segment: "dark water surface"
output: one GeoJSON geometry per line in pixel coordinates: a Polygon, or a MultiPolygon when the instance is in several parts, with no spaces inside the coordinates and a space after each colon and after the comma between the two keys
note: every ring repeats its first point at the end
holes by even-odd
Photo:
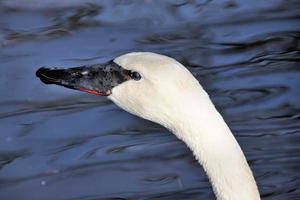
{"type": "Polygon", "coordinates": [[[258,1],[143,1],[38,1],[1,0],[0,5],[0,138],[0,200],[83,200],[108,199],[215,199],[211,187],[204,172],[185,145],[166,130],[160,126],[133,116],[121,110],[106,99],[55,86],[45,86],[35,76],[35,71],[42,66],[68,67],[107,61],[121,54],[134,51],[151,51],[166,54],[177,59],[189,68],[208,92],[240,143],[254,172],[263,199],[272,200],[300,199],[300,59],[299,55],[300,35],[300,2],[295,0],[287,1],[278,0],[258,1]]]}

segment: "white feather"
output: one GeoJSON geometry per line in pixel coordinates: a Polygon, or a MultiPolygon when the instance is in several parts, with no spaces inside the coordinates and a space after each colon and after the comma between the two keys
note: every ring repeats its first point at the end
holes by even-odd
{"type": "Polygon", "coordinates": [[[133,114],[160,124],[171,130],[179,139],[183,140],[193,153],[196,158],[203,167],[208,176],[218,200],[256,200],[260,199],[259,193],[252,173],[241,149],[227,125],[211,101],[208,95],[199,83],[185,67],[175,60],[169,57],[153,53],[143,52],[125,54],[113,60],[125,69],[136,71],[142,75],[142,79],[138,81],[133,80],[127,81],[113,88],[112,93],[109,98],[123,109],[133,114]]]}

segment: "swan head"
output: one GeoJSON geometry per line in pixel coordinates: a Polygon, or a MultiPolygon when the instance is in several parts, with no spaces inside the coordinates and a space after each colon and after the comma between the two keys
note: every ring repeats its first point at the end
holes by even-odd
{"type": "Polygon", "coordinates": [[[170,129],[174,126],[170,123],[174,121],[174,117],[178,116],[185,105],[187,97],[196,92],[193,90],[199,90],[199,83],[185,67],[174,59],[160,54],[145,52],[139,52],[137,53],[131,53],[123,55],[114,59],[114,62],[121,66],[125,69],[135,73],[138,73],[141,78],[136,80],[132,79],[124,82],[113,88],[111,94],[108,98],[127,111],[146,119],[163,125],[170,129]]]}
{"type": "Polygon", "coordinates": [[[195,90],[199,90],[199,83],[185,67],[172,58],[159,54],[147,52],[136,52],[122,55],[105,64],[100,64],[89,66],[85,66],[66,69],[56,69],[40,68],[36,74],[44,83],[61,85],[69,88],[83,91],[103,96],[108,96],[109,99],[125,110],[131,113],[163,125],[168,128],[172,128],[171,120],[174,116],[179,115],[182,109],[187,107],[188,102],[186,101],[187,97],[193,98],[191,95],[195,94],[195,90]]]}

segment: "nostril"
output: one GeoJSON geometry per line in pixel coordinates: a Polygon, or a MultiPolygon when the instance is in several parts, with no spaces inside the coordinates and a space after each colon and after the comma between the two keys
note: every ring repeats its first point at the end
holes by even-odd
{"type": "Polygon", "coordinates": [[[80,74],[84,75],[88,75],[90,73],[88,71],[84,71],[80,74]]]}

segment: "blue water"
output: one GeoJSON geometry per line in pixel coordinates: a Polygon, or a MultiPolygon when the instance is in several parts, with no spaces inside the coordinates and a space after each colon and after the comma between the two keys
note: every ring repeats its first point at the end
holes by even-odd
{"type": "Polygon", "coordinates": [[[95,96],[55,86],[44,85],[35,76],[35,72],[40,66],[67,67],[104,62],[124,53],[135,51],[151,51],[168,55],[175,58],[189,68],[206,90],[232,130],[244,151],[255,176],[263,199],[268,200],[300,199],[300,61],[299,47],[300,41],[300,5],[298,1],[271,0],[267,1],[159,1],[80,1],[39,1],[1,0],[0,6],[0,200],[84,200],[107,199],[215,199],[207,177],[187,147],[167,130],[158,125],[133,116],[120,109],[105,98],[95,96]]]}

